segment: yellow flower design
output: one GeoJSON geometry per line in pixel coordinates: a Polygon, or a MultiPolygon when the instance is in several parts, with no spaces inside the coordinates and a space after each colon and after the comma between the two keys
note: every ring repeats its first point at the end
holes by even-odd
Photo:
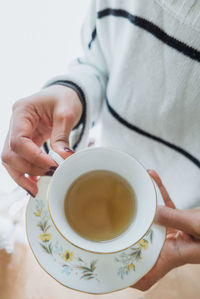
{"type": "Polygon", "coordinates": [[[66,250],[63,255],[63,258],[66,262],[71,261],[72,261],[74,254],[73,252],[68,252],[70,251],[66,250]]]}
{"type": "Polygon", "coordinates": [[[135,270],[135,265],[132,263],[128,265],[128,269],[131,270],[135,270]]]}
{"type": "Polygon", "coordinates": [[[143,239],[141,240],[137,243],[139,247],[145,250],[148,249],[149,244],[147,240],[143,239]]]}
{"type": "Polygon", "coordinates": [[[41,216],[41,212],[42,211],[38,210],[35,212],[35,216],[40,217],[41,216]]]}
{"type": "Polygon", "coordinates": [[[42,242],[49,242],[47,241],[51,240],[51,234],[49,233],[42,233],[41,235],[40,233],[40,238],[42,242]]]}

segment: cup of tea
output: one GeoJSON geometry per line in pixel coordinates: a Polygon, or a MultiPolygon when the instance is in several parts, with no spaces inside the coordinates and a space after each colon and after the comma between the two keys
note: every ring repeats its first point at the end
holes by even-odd
{"type": "Polygon", "coordinates": [[[157,195],[153,181],[144,167],[132,156],[124,152],[115,149],[99,147],[85,149],[75,153],[65,160],[56,153],[51,150],[50,155],[59,165],[53,176],[49,187],[47,196],[49,213],[53,223],[60,234],[69,242],[75,246],[89,252],[107,254],[122,251],[136,244],[147,232],[153,223],[156,211],[157,201],[157,195]]]}

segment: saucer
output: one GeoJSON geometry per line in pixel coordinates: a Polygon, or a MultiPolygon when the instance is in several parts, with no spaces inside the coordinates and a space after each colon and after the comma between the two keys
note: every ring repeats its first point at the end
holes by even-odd
{"type": "MultiPolygon", "coordinates": [[[[109,254],[95,254],[76,247],[63,238],[56,229],[51,220],[48,210],[46,196],[48,186],[51,178],[47,177],[42,177],[38,182],[38,187],[39,191],[35,199],[30,196],[26,211],[26,228],[28,241],[34,255],[39,264],[43,269],[46,272],[61,284],[71,289],[92,294],[106,294],[126,288],[136,283],[142,277],[153,268],[158,258],[165,241],[166,228],[153,224],[150,229],[142,239],[133,246],[123,251],[109,254]]],[[[159,190],[156,186],[158,197],[156,202],[160,205],[165,205],[159,190]]]]}

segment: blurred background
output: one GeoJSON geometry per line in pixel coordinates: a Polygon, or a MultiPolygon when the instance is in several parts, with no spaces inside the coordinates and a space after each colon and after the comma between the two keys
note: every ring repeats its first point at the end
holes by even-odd
{"type": "MultiPolygon", "coordinates": [[[[0,153],[2,152],[4,143],[8,130],[12,110],[12,106],[17,100],[30,95],[40,90],[49,79],[57,75],[64,74],[70,61],[77,57],[82,55],[82,51],[80,35],[81,27],[89,5],[89,0],[41,0],[20,0],[16,1],[10,0],[5,1],[0,1],[0,96],[0,153]]],[[[15,183],[9,175],[0,162],[0,250],[5,249],[7,253],[12,253],[15,242],[26,244],[25,227],[23,220],[24,218],[24,208],[27,202],[26,192],[15,183]]]]}
{"type": "MultiPolygon", "coordinates": [[[[12,106],[15,101],[38,91],[44,84],[51,77],[65,73],[69,62],[74,58],[80,56],[82,52],[80,37],[81,26],[87,11],[89,0],[33,0],[20,0],[16,1],[12,0],[0,1],[0,83],[0,152],[2,151],[4,142],[8,129],[12,106]]],[[[0,202],[3,198],[3,194],[12,191],[17,186],[0,164],[0,202]]]]}
{"type": "MultiPolygon", "coordinates": [[[[12,106],[16,100],[20,99],[40,90],[47,80],[54,76],[66,73],[68,63],[75,57],[81,56],[82,52],[80,37],[80,31],[90,0],[8,0],[4,1],[0,0],[0,7],[0,134],[0,151],[1,153],[8,129],[12,106]]],[[[18,298],[23,299],[88,298],[94,299],[94,295],[80,294],[61,287],[58,283],[51,278],[39,267],[26,243],[25,228],[23,221],[24,206],[27,202],[26,192],[17,186],[0,163],[0,299],[11,299],[18,298]]],[[[157,299],[170,299],[185,298],[200,299],[200,288],[199,284],[200,268],[196,265],[186,265],[171,272],[150,290],[144,293],[130,288],[126,290],[112,294],[98,297],[114,298],[157,299]]]]}

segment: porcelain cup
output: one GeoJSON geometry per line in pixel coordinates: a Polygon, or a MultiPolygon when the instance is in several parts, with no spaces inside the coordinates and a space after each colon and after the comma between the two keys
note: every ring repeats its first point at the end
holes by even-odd
{"type": "Polygon", "coordinates": [[[157,203],[157,194],[154,183],[145,168],[132,156],[124,152],[112,148],[94,147],[78,151],[66,159],[65,160],[56,153],[51,150],[49,154],[59,165],[52,178],[48,191],[48,197],[47,195],[49,213],[54,224],[59,233],[68,241],[77,247],[87,251],[99,254],[107,254],[122,251],[136,244],[147,232],[153,223],[156,211],[157,203]],[[72,183],[80,176],[88,172],[97,170],[108,170],[116,173],[123,177],[130,185],[134,190],[136,197],[136,211],[131,224],[126,231],[119,236],[111,240],[99,242],[95,242],[85,239],[79,235],[72,229],[67,221],[64,210],[64,204],[65,196],[72,183]]]}

